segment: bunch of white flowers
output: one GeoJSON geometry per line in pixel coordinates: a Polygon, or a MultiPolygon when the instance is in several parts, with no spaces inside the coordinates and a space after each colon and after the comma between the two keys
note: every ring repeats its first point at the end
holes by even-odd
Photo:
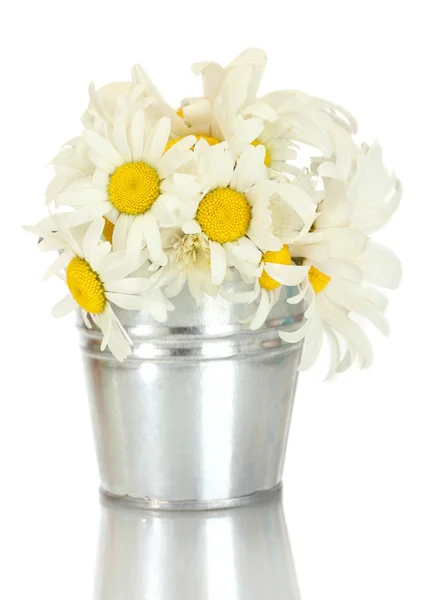
{"type": "Polygon", "coordinates": [[[305,321],[296,332],[281,332],[282,339],[290,343],[306,338],[300,369],[308,368],[317,359],[325,333],[331,347],[330,376],[347,368],[357,356],[364,367],[371,362],[371,345],[364,331],[351,317],[354,312],[387,333],[385,316],[386,298],[375,286],[395,288],[400,280],[400,263],[394,254],[371,240],[370,235],[385,224],[400,203],[399,181],[383,167],[380,147],[356,144],[356,123],[352,116],[338,106],[297,91],[277,91],[258,99],[257,92],[266,61],[265,52],[250,48],[225,68],[215,63],[198,63],[192,69],[203,78],[203,97],[186,99],[176,109],[169,107],[141,67],[133,67],[131,82],[110,84],[98,90],[90,86],[90,103],[82,118],[84,132],[68,142],[54,159],[55,176],[47,190],[48,216],[31,230],[42,238],[39,248],[60,253],[46,276],[65,271],[69,293],[53,310],[58,317],[80,307],[87,325],[91,320],[103,331],[103,342],[120,361],[131,353],[131,342],[111,306],[148,311],[161,322],[174,307],[171,301],[186,285],[199,305],[205,295],[252,304],[251,329],[260,328],[285,287],[298,288],[287,294],[289,303],[306,303],[305,321]],[[242,282],[240,292],[225,293],[224,282],[229,279],[242,282]]]}

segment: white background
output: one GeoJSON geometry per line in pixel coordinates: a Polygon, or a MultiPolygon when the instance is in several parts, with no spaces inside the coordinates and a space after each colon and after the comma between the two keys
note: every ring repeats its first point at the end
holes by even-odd
{"type": "Polygon", "coordinates": [[[72,320],[53,321],[49,310],[62,293],[59,283],[40,281],[48,258],[36,252],[34,239],[21,231],[20,224],[36,222],[44,213],[44,190],[51,174],[46,165],[65,141],[80,132],[79,118],[87,102],[87,84],[127,79],[131,65],[140,62],[175,106],[181,97],[198,94],[200,83],[188,70],[192,62],[211,58],[224,64],[248,46],[264,47],[270,60],[261,91],[283,88],[298,89],[333,100],[349,109],[359,120],[361,134],[369,141],[375,137],[383,146],[386,162],[402,180],[405,191],[402,208],[378,239],[402,255],[404,270],[403,287],[392,295],[389,313],[393,334],[388,340],[374,335],[376,360],[370,371],[349,373],[330,383],[321,383],[322,369],[301,376],[290,438],[285,477],[287,517],[303,600],[432,600],[434,596],[434,507],[433,280],[434,276],[432,163],[434,134],[432,81],[433,35],[428,2],[320,0],[259,2],[191,0],[187,2],[101,1],[23,0],[3,7],[0,38],[2,63],[1,159],[1,342],[2,355],[0,441],[1,564],[0,597],[10,600],[40,597],[46,600],[91,598],[98,516],[97,475],[76,334],[72,320]]]}

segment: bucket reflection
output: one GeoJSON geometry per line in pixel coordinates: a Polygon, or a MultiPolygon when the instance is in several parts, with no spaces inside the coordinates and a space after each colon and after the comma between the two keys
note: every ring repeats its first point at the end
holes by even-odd
{"type": "Polygon", "coordinates": [[[299,592],[282,505],[280,498],[244,507],[216,511],[182,512],[148,511],[125,507],[114,501],[102,498],[100,536],[94,600],[301,600],[299,592]]]}

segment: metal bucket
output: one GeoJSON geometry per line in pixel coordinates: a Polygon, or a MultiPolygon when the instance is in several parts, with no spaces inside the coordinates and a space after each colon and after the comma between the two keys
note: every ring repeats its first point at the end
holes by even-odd
{"type": "Polygon", "coordinates": [[[93,600],[203,600],[207,599],[230,600],[301,600],[284,516],[280,499],[276,499],[233,510],[206,511],[196,512],[138,511],[107,499],[102,501],[99,548],[93,600]]]}
{"type": "Polygon", "coordinates": [[[89,330],[79,321],[80,337],[98,459],[102,492],[139,507],[174,510],[222,508],[245,504],[273,493],[280,485],[296,383],[301,344],[290,345],[280,341],[278,329],[292,330],[302,318],[302,308],[288,304],[283,293],[264,326],[255,332],[242,322],[252,311],[252,306],[231,303],[209,297],[200,309],[186,290],[174,299],[175,309],[164,324],[156,323],[147,312],[118,311],[118,316],[135,344],[133,355],[123,363],[117,362],[108,351],[100,352],[101,334],[96,330],[89,330]]]}

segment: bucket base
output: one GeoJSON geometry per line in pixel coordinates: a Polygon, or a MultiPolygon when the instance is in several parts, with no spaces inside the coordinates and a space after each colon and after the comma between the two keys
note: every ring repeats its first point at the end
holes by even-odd
{"type": "Polygon", "coordinates": [[[129,496],[120,496],[112,494],[100,487],[100,491],[102,495],[111,500],[122,505],[135,508],[147,510],[188,511],[207,511],[240,507],[265,501],[275,497],[280,497],[282,493],[282,482],[276,486],[267,490],[263,490],[247,495],[233,498],[213,500],[198,500],[170,501],[147,498],[136,498],[129,496]]]}

